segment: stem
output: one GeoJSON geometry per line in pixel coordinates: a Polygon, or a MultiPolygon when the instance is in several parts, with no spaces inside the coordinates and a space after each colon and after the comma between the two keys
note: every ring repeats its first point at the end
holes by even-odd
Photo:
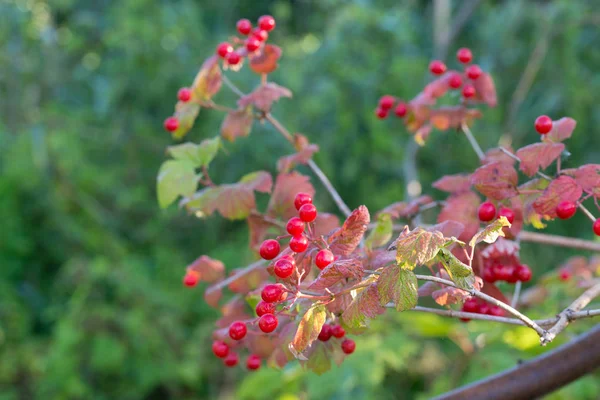
{"type": "Polygon", "coordinates": [[[600,252],[600,243],[592,241],[555,235],[525,231],[521,231],[518,236],[521,241],[545,244],[576,249],[600,252]]]}
{"type": "Polygon", "coordinates": [[[223,288],[238,279],[264,266],[266,262],[265,260],[259,260],[255,262],[240,270],[235,274],[207,288],[206,295],[208,295],[215,290],[219,290],[223,288]]]}
{"type": "Polygon", "coordinates": [[[515,285],[513,296],[511,300],[511,306],[514,308],[516,308],[520,294],[522,286],[522,282],[521,281],[517,281],[515,285]]]}
{"type": "Polygon", "coordinates": [[[594,216],[583,204],[579,203],[578,206],[578,208],[582,210],[587,217],[593,222],[597,221],[596,220],[596,218],[594,216]]]}
{"type": "Polygon", "coordinates": [[[461,125],[461,128],[463,132],[467,138],[473,149],[477,155],[480,161],[484,159],[485,155],[483,151],[476,140],[474,136],[470,130],[467,124],[463,122],[461,125]]]}
{"type": "MultiPolygon", "coordinates": [[[[499,147],[500,150],[507,155],[516,161],[520,163],[521,163],[521,161],[519,157],[515,155],[504,147],[499,147]]],[[[545,174],[540,171],[539,170],[536,174],[544,179],[549,180],[547,181],[552,181],[552,178],[549,176],[545,174]]]]}
{"type": "Polygon", "coordinates": [[[222,80],[229,88],[231,90],[237,95],[240,97],[246,96],[245,95],[245,93],[244,93],[223,74],[222,76],[222,80]]]}

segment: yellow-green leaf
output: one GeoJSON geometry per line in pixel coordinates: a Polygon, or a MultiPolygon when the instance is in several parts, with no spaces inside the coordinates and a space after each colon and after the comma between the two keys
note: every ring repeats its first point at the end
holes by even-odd
{"type": "Polygon", "coordinates": [[[424,264],[434,258],[440,249],[446,242],[446,240],[441,232],[437,231],[427,231],[420,227],[412,231],[407,228],[401,234],[394,244],[392,248],[396,247],[396,260],[399,267],[412,270],[418,265],[424,264]]]}
{"type": "Polygon", "coordinates": [[[189,196],[193,194],[197,186],[197,178],[195,172],[194,164],[186,160],[168,160],[162,164],[157,177],[157,195],[159,204],[162,209],[168,206],[180,196],[189,196]]]}
{"type": "Polygon", "coordinates": [[[196,144],[189,142],[173,146],[169,146],[167,149],[168,154],[174,158],[180,160],[186,160],[194,164],[195,167],[208,166],[216,155],[221,145],[220,137],[213,137],[215,138],[203,140],[200,144],[196,144]]]}
{"type": "Polygon", "coordinates": [[[376,227],[370,233],[365,242],[366,247],[369,249],[375,248],[384,245],[389,242],[392,236],[393,231],[393,227],[392,220],[390,215],[385,213],[381,213],[383,214],[378,214],[377,219],[376,227]]]}
{"type": "Polygon", "coordinates": [[[469,243],[470,246],[473,247],[480,242],[493,243],[497,240],[499,236],[504,237],[503,228],[512,226],[505,216],[501,216],[493,222],[487,226],[481,231],[474,236],[469,243]]]}
{"type": "Polygon", "coordinates": [[[462,262],[457,258],[446,248],[441,248],[436,259],[443,265],[452,280],[460,289],[470,290],[474,289],[475,279],[472,268],[462,262]]]}
{"type": "Polygon", "coordinates": [[[411,309],[417,305],[418,295],[418,283],[415,275],[411,270],[398,268],[395,264],[385,268],[381,274],[377,284],[379,295],[380,304],[383,306],[390,302],[394,304],[397,311],[402,311],[411,309]]]}
{"type": "Polygon", "coordinates": [[[289,346],[290,351],[299,359],[307,359],[302,353],[317,339],[326,320],[326,310],[325,305],[314,303],[307,311],[300,322],[294,338],[289,346]]]}

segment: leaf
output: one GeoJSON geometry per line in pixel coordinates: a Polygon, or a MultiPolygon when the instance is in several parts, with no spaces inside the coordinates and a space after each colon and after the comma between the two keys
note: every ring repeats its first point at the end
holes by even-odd
{"type": "MultiPolygon", "coordinates": [[[[257,288],[264,282],[269,279],[269,275],[265,268],[259,268],[247,273],[241,274],[228,285],[229,290],[234,293],[246,294],[253,290],[257,288]]],[[[229,273],[229,277],[234,276],[243,270],[239,268],[233,270],[229,273]]],[[[212,287],[208,287],[207,291],[212,290],[212,287]]]]}
{"type": "Polygon", "coordinates": [[[333,253],[343,256],[348,256],[354,251],[361,241],[370,221],[370,216],[367,208],[363,205],[361,205],[351,213],[341,227],[328,238],[328,242],[333,253]]]}
{"type": "Polygon", "coordinates": [[[410,270],[402,269],[395,266],[386,267],[381,274],[379,279],[376,284],[379,292],[380,305],[384,306],[390,302],[394,304],[397,311],[402,311],[412,309],[417,305],[418,295],[418,285],[416,275],[410,270]]]}
{"type": "Polygon", "coordinates": [[[239,183],[244,185],[248,188],[259,192],[268,193],[270,192],[273,184],[271,174],[265,171],[258,171],[247,174],[240,179],[239,183]]]}
{"type": "Polygon", "coordinates": [[[436,181],[431,186],[439,190],[451,193],[457,193],[464,192],[470,190],[471,184],[470,179],[470,175],[466,174],[459,174],[455,175],[447,175],[436,181]]]}
{"type": "Polygon", "coordinates": [[[196,103],[192,102],[183,102],[179,101],[175,107],[175,111],[174,115],[177,119],[179,124],[177,129],[171,133],[173,138],[177,140],[182,139],[188,132],[192,128],[197,117],[200,109],[200,105],[196,103]]]}
{"type": "Polygon", "coordinates": [[[573,118],[564,117],[556,121],[553,121],[553,126],[551,131],[547,134],[542,136],[542,140],[547,141],[557,142],[561,142],[571,137],[573,132],[576,127],[576,122],[573,118]]]}
{"type": "Polygon", "coordinates": [[[518,150],[516,156],[521,159],[520,170],[526,175],[531,177],[537,173],[540,168],[544,169],[551,165],[556,159],[560,157],[561,153],[565,149],[565,145],[561,143],[534,143],[518,150]]]}
{"type": "Polygon", "coordinates": [[[470,247],[475,247],[479,242],[494,243],[500,236],[504,237],[503,227],[510,227],[511,225],[505,216],[501,216],[489,225],[488,225],[481,231],[474,236],[469,243],[470,247]]]}
{"type": "Polygon", "coordinates": [[[480,110],[466,108],[462,106],[457,106],[447,107],[448,106],[430,110],[430,121],[436,129],[444,131],[450,129],[455,129],[460,128],[463,123],[470,124],[476,119],[481,118],[482,114],[480,110]]]}
{"type": "Polygon", "coordinates": [[[455,304],[463,301],[470,296],[470,293],[464,290],[453,287],[446,286],[440,289],[434,291],[430,294],[436,303],[442,306],[446,306],[451,304],[455,304]]]}
{"type": "Polygon", "coordinates": [[[574,178],[576,182],[580,185],[584,192],[588,193],[592,195],[597,198],[600,198],[600,164],[587,164],[575,169],[563,170],[562,173],[570,176],[574,178]]]}
{"type": "Polygon", "coordinates": [[[256,88],[254,91],[242,97],[238,101],[238,106],[242,108],[248,107],[252,105],[257,109],[264,112],[270,112],[273,103],[277,101],[282,97],[292,98],[292,94],[290,90],[286,88],[271,82],[269,82],[256,88]]]}
{"type": "Polygon", "coordinates": [[[317,338],[326,320],[326,310],[324,305],[315,303],[307,311],[300,322],[293,340],[289,345],[290,351],[299,359],[307,359],[302,354],[317,338]]]}
{"type": "Polygon", "coordinates": [[[197,275],[200,281],[212,283],[219,281],[223,279],[225,275],[225,270],[224,265],[221,261],[217,260],[203,254],[186,267],[187,271],[194,271],[197,275]]]}
{"type": "Polygon", "coordinates": [[[217,55],[213,55],[204,62],[196,76],[192,85],[193,96],[196,98],[204,101],[209,100],[219,91],[222,83],[222,77],[221,70],[219,66],[219,59],[217,55]]]}
{"type": "Polygon", "coordinates": [[[287,172],[292,169],[299,164],[306,164],[312,157],[314,153],[318,152],[319,148],[317,144],[309,144],[296,153],[287,156],[281,157],[278,161],[277,166],[278,172],[287,172]]]}
{"type": "Polygon", "coordinates": [[[452,280],[459,288],[467,290],[473,290],[476,281],[472,269],[457,258],[447,249],[443,248],[438,252],[437,258],[444,267],[452,280]]]}
{"type": "Polygon", "coordinates": [[[419,211],[420,206],[428,204],[434,201],[430,196],[425,195],[417,198],[409,202],[397,202],[390,205],[386,207],[377,213],[377,216],[384,214],[389,214],[392,219],[396,219],[403,218],[411,216],[415,214],[419,211]]]}
{"type": "Polygon", "coordinates": [[[388,243],[392,237],[393,231],[393,226],[392,221],[390,215],[385,213],[377,215],[377,221],[376,225],[374,229],[372,229],[365,242],[365,246],[369,249],[382,246],[388,243]]]}
{"type": "Polygon", "coordinates": [[[336,215],[328,213],[323,213],[319,212],[316,219],[314,223],[315,225],[314,236],[318,237],[322,235],[328,235],[335,229],[339,228],[340,224],[339,219],[336,215]]]}
{"type": "MultiPolygon", "coordinates": [[[[485,153],[485,157],[482,161],[482,164],[489,164],[494,162],[498,162],[505,163],[511,165],[515,165],[513,164],[517,161],[511,157],[504,152],[499,148],[492,148],[485,153]]],[[[506,149],[512,153],[512,149],[509,147],[506,149]]]]}
{"type": "Polygon", "coordinates": [[[306,368],[318,375],[321,375],[331,369],[331,358],[328,353],[324,343],[319,343],[311,354],[308,360],[305,364],[306,368]]]}
{"type": "Polygon", "coordinates": [[[498,200],[503,200],[511,197],[517,195],[516,187],[518,183],[518,174],[514,167],[510,164],[498,162],[494,162],[480,167],[471,175],[471,183],[480,193],[487,197],[498,200]]]}
{"type": "Polygon", "coordinates": [[[161,208],[166,208],[180,196],[188,196],[194,193],[197,186],[197,178],[195,172],[194,164],[186,160],[167,160],[161,166],[157,178],[157,195],[159,204],[161,208]]]}
{"type": "Polygon", "coordinates": [[[215,138],[203,140],[200,144],[196,144],[188,142],[178,145],[167,147],[167,153],[177,160],[183,160],[191,162],[196,168],[209,165],[216,155],[221,145],[220,138],[216,136],[215,138]]]}
{"type": "Polygon", "coordinates": [[[227,140],[233,142],[240,137],[245,137],[250,134],[254,118],[251,107],[244,107],[237,110],[228,112],[222,123],[220,130],[222,137],[227,140]]]}
{"type": "Polygon", "coordinates": [[[494,82],[492,78],[489,74],[484,72],[480,77],[473,82],[473,86],[475,87],[476,94],[475,99],[482,102],[487,104],[490,107],[495,107],[497,104],[497,96],[494,82]]]}
{"type": "Polygon", "coordinates": [[[269,44],[266,44],[260,51],[254,53],[249,56],[250,61],[249,63],[250,67],[255,73],[260,74],[267,74],[275,71],[278,65],[278,61],[282,53],[281,49],[277,46],[269,44]]]}
{"type": "MultiPolygon", "coordinates": [[[[358,293],[346,310],[342,314],[341,318],[345,326],[350,330],[360,331],[362,329],[368,327],[368,319],[372,319],[385,312],[385,308],[381,306],[377,286],[376,284],[372,283],[369,286],[359,291],[358,293]]],[[[376,278],[371,278],[370,281],[375,282],[376,278]]]]}
{"type": "Polygon", "coordinates": [[[432,226],[427,229],[430,231],[438,231],[442,233],[444,237],[455,237],[457,238],[464,232],[465,228],[464,224],[452,220],[448,220],[441,223],[432,226]]]}
{"type": "Polygon", "coordinates": [[[396,260],[399,268],[412,270],[418,265],[424,264],[434,258],[440,249],[445,244],[446,240],[442,234],[436,231],[431,232],[419,227],[410,232],[407,226],[391,247],[396,249],[396,260]]]}
{"type": "Polygon", "coordinates": [[[267,216],[278,217],[285,220],[297,215],[297,211],[294,205],[294,200],[297,193],[303,192],[313,196],[316,191],[310,182],[310,178],[295,171],[288,173],[281,173],[277,176],[271,198],[268,205],[267,216]]]}
{"type": "Polygon", "coordinates": [[[544,193],[533,202],[533,209],[542,216],[550,218],[557,218],[556,207],[560,202],[565,201],[577,202],[583,193],[581,186],[572,178],[563,174],[550,182],[549,186],[545,189],[544,193]]]}
{"type": "Polygon", "coordinates": [[[534,179],[519,186],[518,189],[519,192],[533,191],[534,193],[521,194],[520,197],[523,204],[523,222],[525,223],[532,224],[537,229],[541,229],[547,226],[542,221],[542,216],[535,211],[532,204],[542,195],[544,188],[545,190],[550,183],[546,179],[534,179]],[[535,192],[539,191],[539,193],[535,192]]]}
{"type": "Polygon", "coordinates": [[[316,279],[309,287],[310,290],[322,290],[328,288],[341,281],[347,278],[350,279],[361,279],[363,274],[363,269],[362,262],[358,259],[347,259],[335,261],[322,270],[316,279]]]}
{"type": "Polygon", "coordinates": [[[480,204],[480,199],[478,195],[470,191],[459,194],[450,196],[447,200],[439,214],[437,221],[441,223],[447,221],[455,221],[463,225],[463,232],[457,237],[464,241],[468,240],[479,230],[480,222],[477,216],[477,211],[480,204]]]}

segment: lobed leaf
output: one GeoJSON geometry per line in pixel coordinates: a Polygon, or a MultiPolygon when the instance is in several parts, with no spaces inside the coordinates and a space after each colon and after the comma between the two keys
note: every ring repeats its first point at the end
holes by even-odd
{"type": "Polygon", "coordinates": [[[286,88],[271,82],[258,86],[253,92],[252,92],[242,97],[238,100],[238,106],[241,108],[245,108],[252,106],[261,111],[266,112],[270,111],[273,103],[279,100],[280,98],[285,97],[291,98],[292,94],[290,90],[286,88]]]}
{"type": "Polygon", "coordinates": [[[481,111],[477,109],[471,109],[460,106],[443,106],[436,109],[431,109],[429,115],[429,119],[434,127],[439,130],[444,131],[450,129],[459,129],[463,123],[470,125],[474,120],[482,117],[481,111]]]}
{"type": "Polygon", "coordinates": [[[582,187],[578,184],[576,180],[569,176],[563,175],[553,180],[552,180],[541,196],[538,197],[532,204],[534,210],[543,217],[552,218],[557,218],[556,207],[560,202],[565,201],[577,202],[583,193],[582,187]]]}
{"type": "Polygon", "coordinates": [[[209,100],[220,90],[222,82],[222,75],[219,63],[219,58],[217,55],[213,55],[204,62],[196,76],[192,85],[193,96],[197,99],[204,101],[209,100]]]}
{"type": "Polygon", "coordinates": [[[573,132],[576,127],[576,122],[573,118],[564,117],[556,121],[553,121],[553,126],[551,131],[547,134],[542,136],[542,140],[547,141],[557,142],[561,142],[571,137],[573,132]]]}
{"type": "Polygon", "coordinates": [[[462,233],[457,237],[462,240],[467,241],[477,232],[480,226],[480,222],[477,216],[477,211],[480,204],[480,199],[478,195],[470,191],[450,196],[447,200],[438,216],[437,222],[455,221],[462,224],[464,229],[462,233]]]}
{"type": "Polygon", "coordinates": [[[194,271],[197,275],[200,281],[212,283],[219,281],[223,279],[225,275],[225,270],[224,265],[221,261],[217,260],[203,254],[186,267],[187,271],[194,271]]]}
{"type": "Polygon", "coordinates": [[[315,348],[311,353],[307,361],[304,366],[309,370],[320,376],[331,369],[331,358],[327,349],[325,343],[318,343],[315,348]]]}
{"type": "MultiPolygon", "coordinates": [[[[376,283],[371,283],[368,287],[361,289],[357,289],[358,294],[355,297],[352,302],[343,313],[341,318],[348,330],[358,332],[368,326],[368,321],[385,312],[385,308],[381,306],[380,302],[378,289],[376,283]]],[[[372,277],[366,282],[375,282],[378,278],[372,277]]]]}
{"type": "Polygon", "coordinates": [[[415,214],[419,211],[420,206],[433,202],[433,200],[430,196],[424,195],[409,202],[397,202],[390,205],[386,207],[377,213],[377,216],[384,214],[389,214],[392,219],[406,218],[415,214]]]}
{"type": "MultiPolygon", "coordinates": [[[[488,164],[496,162],[505,163],[511,165],[515,164],[516,160],[508,155],[499,148],[492,148],[485,153],[485,158],[482,160],[482,164],[488,164]]],[[[509,145],[507,148],[508,151],[513,152],[509,145]]]]}
{"type": "Polygon", "coordinates": [[[306,164],[312,157],[314,153],[318,152],[319,148],[317,144],[308,144],[296,153],[287,156],[281,157],[278,161],[277,166],[278,172],[287,172],[292,169],[297,165],[302,164],[306,164]]]}
{"type": "Polygon", "coordinates": [[[316,279],[308,288],[312,290],[322,290],[330,287],[337,283],[346,279],[354,279],[358,280],[362,278],[363,272],[363,268],[361,260],[357,259],[347,259],[335,261],[322,270],[316,279]]]}
{"type": "Polygon", "coordinates": [[[342,256],[348,256],[354,251],[361,241],[370,221],[370,217],[368,209],[363,205],[361,205],[350,214],[343,224],[343,226],[329,236],[328,243],[332,252],[342,256]]]}
{"type": "Polygon", "coordinates": [[[436,181],[431,186],[439,190],[451,193],[459,193],[464,192],[470,190],[471,184],[470,175],[466,174],[457,174],[455,175],[447,175],[436,181]]]}
{"type": "Polygon", "coordinates": [[[322,304],[314,303],[307,311],[300,322],[293,340],[289,345],[289,350],[299,359],[307,359],[302,354],[317,338],[326,320],[326,307],[322,304]]]}
{"type": "Polygon", "coordinates": [[[521,194],[520,196],[523,206],[523,222],[533,225],[537,229],[541,229],[546,226],[542,221],[543,216],[538,213],[533,207],[533,203],[543,194],[543,190],[547,188],[549,184],[548,180],[537,178],[518,186],[518,192],[531,191],[534,193],[521,194]],[[539,191],[539,193],[535,192],[539,191]]]}
{"type": "Polygon", "coordinates": [[[427,229],[430,231],[438,231],[442,233],[444,237],[453,237],[457,238],[464,232],[465,228],[463,223],[451,220],[447,220],[432,226],[427,229]]]}
{"type": "Polygon", "coordinates": [[[220,132],[223,138],[233,143],[238,137],[245,137],[250,134],[254,118],[251,107],[243,107],[237,110],[228,112],[221,125],[220,132]]]}
{"type": "Polygon", "coordinates": [[[509,198],[518,194],[516,188],[518,181],[518,176],[517,172],[513,166],[509,164],[501,162],[492,162],[478,168],[471,176],[471,183],[480,193],[487,197],[498,200],[503,200],[509,198]]]}
{"type": "Polygon", "coordinates": [[[189,196],[194,193],[197,186],[197,178],[195,172],[195,168],[193,163],[187,160],[167,160],[161,166],[157,178],[157,195],[159,204],[161,208],[166,208],[180,196],[189,196]]]}
{"type": "Polygon", "coordinates": [[[581,187],[583,191],[597,198],[600,198],[600,164],[587,164],[575,169],[563,170],[562,173],[571,176],[581,187]]]}
{"type": "Polygon", "coordinates": [[[221,145],[220,137],[218,137],[203,140],[200,144],[196,144],[188,142],[178,145],[167,147],[167,153],[174,158],[178,160],[183,160],[191,162],[196,168],[204,166],[207,167],[215,157],[221,145]]]}
{"type": "Polygon", "coordinates": [[[297,193],[303,192],[313,196],[316,191],[310,182],[310,178],[295,171],[287,173],[281,173],[277,176],[270,201],[268,205],[267,216],[278,217],[285,220],[297,215],[297,211],[294,205],[294,200],[297,193]]]}
{"type": "Polygon", "coordinates": [[[479,242],[494,243],[500,236],[504,237],[503,228],[512,226],[505,216],[500,216],[500,217],[488,225],[481,231],[474,236],[470,241],[469,244],[471,247],[475,247],[479,242]]]}
{"type": "Polygon", "coordinates": [[[393,231],[393,226],[392,221],[390,215],[385,213],[377,215],[377,221],[376,225],[374,229],[372,229],[365,242],[365,245],[369,250],[378,247],[382,246],[388,243],[392,237],[393,231]]]}
{"type": "Polygon", "coordinates": [[[523,147],[517,151],[516,156],[521,159],[520,170],[526,175],[531,177],[537,173],[540,168],[544,169],[551,165],[561,154],[565,148],[565,145],[561,143],[551,143],[548,142],[544,143],[536,143],[523,147]]]}
{"type": "Polygon", "coordinates": [[[495,107],[497,104],[497,96],[494,82],[490,74],[483,72],[480,77],[473,82],[476,93],[475,99],[481,102],[486,103],[490,107],[495,107]]]}
{"type": "Polygon", "coordinates": [[[417,305],[418,295],[418,285],[416,276],[411,270],[399,268],[395,265],[384,268],[376,284],[378,289],[379,295],[380,305],[384,306],[388,303],[393,303],[397,311],[402,311],[412,309],[417,305]]]}
{"type": "Polygon", "coordinates": [[[396,260],[399,268],[412,270],[417,266],[425,263],[433,259],[437,254],[441,247],[443,247],[446,241],[441,232],[435,231],[431,232],[419,227],[410,232],[407,226],[392,246],[396,251],[396,260]]]}
{"type": "Polygon", "coordinates": [[[442,306],[446,306],[451,304],[455,304],[463,301],[470,296],[469,292],[464,290],[453,287],[447,287],[447,286],[440,289],[434,291],[430,294],[436,303],[442,306]]]}
{"type": "Polygon", "coordinates": [[[249,65],[252,70],[256,73],[261,74],[267,74],[272,72],[276,70],[278,66],[278,61],[281,56],[282,52],[281,48],[277,46],[269,44],[265,44],[258,52],[252,53],[249,57],[250,60],[249,65]]]}

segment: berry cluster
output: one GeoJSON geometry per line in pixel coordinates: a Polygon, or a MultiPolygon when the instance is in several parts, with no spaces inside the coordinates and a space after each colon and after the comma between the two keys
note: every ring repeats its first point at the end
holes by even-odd
{"type": "MultiPolygon", "coordinates": [[[[215,356],[222,359],[225,366],[230,367],[236,366],[239,362],[239,358],[238,354],[230,350],[230,346],[223,341],[217,340],[212,343],[212,350],[215,356]]],[[[248,370],[256,370],[260,368],[262,363],[261,359],[258,355],[254,354],[250,354],[246,361],[246,366],[248,370]]]]}
{"type": "MultiPolygon", "coordinates": [[[[342,326],[338,325],[324,324],[318,336],[318,340],[325,342],[329,341],[333,337],[338,339],[342,339],[346,335],[345,331],[342,326]]],[[[346,338],[341,343],[341,347],[342,351],[346,354],[352,354],[356,347],[354,340],[346,338]]]]}
{"type": "Polygon", "coordinates": [[[510,283],[515,283],[519,281],[524,282],[530,281],[532,277],[532,270],[526,265],[521,264],[518,255],[518,246],[509,247],[503,244],[513,243],[503,239],[499,239],[496,243],[486,248],[481,254],[483,262],[482,269],[482,277],[485,282],[492,283],[502,281],[510,283]]]}
{"type": "MultiPolygon", "coordinates": [[[[466,312],[480,314],[485,314],[493,316],[504,316],[504,310],[498,306],[494,305],[491,305],[484,301],[476,298],[475,297],[471,297],[464,302],[461,311],[466,312]]],[[[461,318],[462,322],[467,322],[471,319],[467,318],[461,318]]]]}
{"type": "Polygon", "coordinates": [[[509,223],[513,224],[515,217],[515,212],[510,208],[505,206],[501,206],[497,212],[495,205],[491,201],[486,201],[479,206],[478,211],[478,217],[480,221],[485,222],[489,222],[493,220],[497,217],[503,216],[507,219],[509,223]]]}

